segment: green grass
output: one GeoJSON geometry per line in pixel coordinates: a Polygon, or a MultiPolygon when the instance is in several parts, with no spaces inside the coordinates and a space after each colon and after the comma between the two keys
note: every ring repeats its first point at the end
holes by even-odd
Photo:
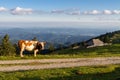
{"type": "Polygon", "coordinates": [[[8,72],[0,72],[0,80],[117,80],[115,79],[120,78],[120,65],[109,65],[107,66],[100,66],[84,67],[71,68],[55,69],[50,69],[40,70],[24,71],[8,72]]]}
{"type": "Polygon", "coordinates": [[[120,56],[120,44],[116,44],[112,45],[104,46],[101,47],[89,48],[88,49],[84,48],[80,49],[82,48],[78,49],[74,50],[75,49],[67,49],[54,52],[52,53],[55,54],[65,54],[73,55],[77,54],[75,55],[86,56],[90,56],[90,57],[94,56],[92,57],[96,56],[94,57],[99,56],[104,56],[102,57],[107,56],[120,56]]]}
{"type": "Polygon", "coordinates": [[[120,57],[120,44],[115,44],[113,45],[106,46],[93,48],[84,49],[86,48],[78,49],[74,49],[76,50],[70,49],[65,49],[57,51],[51,52],[53,53],[45,54],[38,54],[37,57],[34,57],[32,53],[32,55],[23,55],[26,57],[22,58],[18,55],[16,56],[0,56],[0,60],[8,60],[23,59],[43,59],[58,58],[56,59],[61,58],[80,58],[84,57],[88,58],[97,57],[109,57],[113,56],[111,57],[118,56],[120,57]]]}
{"type": "MultiPolygon", "coordinates": [[[[117,80],[117,78],[120,78],[120,65],[109,65],[105,66],[100,66],[82,67],[72,68],[54,69],[36,70],[23,71],[9,72],[0,72],[0,80],[117,80]]],[[[108,46],[100,47],[85,49],[75,49],[77,50],[70,49],[66,49],[58,51],[53,52],[53,53],[42,55],[37,55],[37,57],[35,57],[32,55],[25,55],[24,59],[18,56],[0,56],[0,60],[6,60],[27,59],[41,59],[60,58],[80,58],[84,57],[88,58],[95,57],[104,57],[119,56],[120,58],[120,44],[115,44],[113,45],[108,46]]]]}

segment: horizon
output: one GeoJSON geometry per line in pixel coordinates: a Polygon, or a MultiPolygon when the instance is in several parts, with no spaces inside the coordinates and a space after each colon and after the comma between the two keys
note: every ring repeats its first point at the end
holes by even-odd
{"type": "Polygon", "coordinates": [[[118,22],[0,22],[0,28],[81,28],[88,29],[86,28],[91,29],[89,28],[94,29],[118,29],[119,31],[120,27],[120,23],[118,22]]]}

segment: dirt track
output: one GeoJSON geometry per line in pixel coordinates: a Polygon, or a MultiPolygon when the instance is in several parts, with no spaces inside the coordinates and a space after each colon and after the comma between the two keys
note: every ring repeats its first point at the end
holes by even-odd
{"type": "Polygon", "coordinates": [[[6,61],[1,60],[0,63],[0,71],[5,71],[3,72],[9,71],[13,71],[28,70],[43,69],[59,68],[73,67],[86,66],[90,66],[103,65],[116,64],[120,64],[120,57],[108,57],[104,58],[82,58],[66,59],[39,59],[35,60],[37,59],[33,60],[4,60],[6,61]]]}

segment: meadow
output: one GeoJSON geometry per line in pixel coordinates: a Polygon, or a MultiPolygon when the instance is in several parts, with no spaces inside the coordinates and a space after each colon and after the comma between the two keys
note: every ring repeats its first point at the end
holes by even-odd
{"type": "Polygon", "coordinates": [[[87,58],[91,58],[94,57],[92,58],[97,57],[116,57],[120,56],[120,44],[114,44],[112,45],[104,46],[100,47],[90,48],[86,48],[72,49],[71,48],[65,49],[54,51],[50,53],[37,54],[37,57],[34,57],[33,54],[24,54],[24,57],[22,58],[18,55],[20,54],[18,54],[14,56],[0,56],[0,60],[9,60],[24,59],[54,59],[52,58],[56,59],[60,58],[58,59],[63,58],[85,58],[83,57],[87,58]]]}
{"type": "Polygon", "coordinates": [[[0,80],[120,80],[120,65],[109,65],[105,66],[99,66],[83,67],[69,68],[53,69],[37,70],[22,71],[10,72],[0,72],[0,80]]]}
{"type": "MultiPolygon", "coordinates": [[[[50,69],[34,70],[22,71],[6,72],[0,72],[0,80],[120,80],[120,66],[119,64],[117,65],[112,65],[94,66],[86,66],[78,67],[64,68],[50,69]]],[[[25,55],[24,59],[23,57],[22,59],[19,55],[13,56],[0,56],[0,60],[12,60],[29,59],[50,59],[55,58],[59,59],[64,58],[86,58],[103,57],[119,57],[120,55],[120,44],[114,44],[112,45],[100,47],[91,48],[85,49],[86,48],[74,49],[66,49],[55,51],[51,53],[47,54],[38,54],[37,57],[33,57],[33,54],[29,55],[25,55]]]]}

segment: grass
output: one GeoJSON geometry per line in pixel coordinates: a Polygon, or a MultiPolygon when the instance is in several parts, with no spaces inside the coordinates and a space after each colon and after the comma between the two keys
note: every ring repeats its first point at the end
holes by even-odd
{"type": "Polygon", "coordinates": [[[73,55],[77,55],[85,57],[87,56],[88,57],[100,57],[98,56],[102,57],[107,56],[105,57],[110,56],[120,56],[120,44],[115,44],[113,45],[104,46],[100,47],[88,48],[89,49],[84,48],[80,49],[82,48],[78,49],[74,50],[75,49],[67,49],[54,52],[52,53],[55,54],[66,54],[73,55]]]}
{"type": "Polygon", "coordinates": [[[120,78],[120,65],[109,65],[107,66],[99,66],[85,67],[69,68],[57,69],[53,69],[39,70],[25,71],[9,72],[0,72],[0,80],[118,80],[116,79],[120,80],[117,78],[120,78]]]}
{"type": "Polygon", "coordinates": [[[54,59],[58,58],[56,59],[61,58],[80,58],[87,57],[85,58],[100,57],[113,57],[117,56],[118,57],[119,56],[120,58],[120,44],[116,44],[107,46],[99,47],[92,48],[84,49],[86,48],[80,49],[74,49],[76,50],[72,49],[65,49],[57,51],[51,52],[53,53],[45,54],[38,54],[37,57],[34,57],[32,53],[32,55],[23,55],[26,57],[22,58],[18,55],[16,56],[0,56],[0,60],[14,60],[18,59],[16,60],[23,59],[47,59],[56,58],[54,59]]]}
{"type": "Polygon", "coordinates": [[[85,54],[83,55],[79,54],[81,55],[76,54],[70,55],[67,54],[63,55],[64,54],[60,55],[56,54],[50,55],[38,55],[37,57],[31,56],[26,56],[22,58],[19,56],[0,56],[0,60],[20,60],[25,59],[23,60],[36,59],[59,59],[72,58],[89,58],[102,57],[120,57],[120,54],[108,54],[108,53],[104,55],[97,55],[94,53],[91,54],[93,55],[85,54]]]}
{"type": "MultiPolygon", "coordinates": [[[[36,70],[23,71],[9,72],[0,72],[0,80],[120,80],[120,65],[108,65],[106,66],[98,66],[84,67],[68,68],[58,69],[54,69],[36,70]]],[[[37,57],[33,57],[33,55],[25,55],[24,59],[18,56],[0,56],[0,60],[7,60],[30,59],[41,59],[60,58],[80,58],[87,57],[85,58],[98,57],[108,57],[115,56],[120,57],[120,44],[115,44],[113,45],[100,47],[85,49],[75,49],[77,50],[70,49],[66,49],[58,51],[55,51],[49,54],[41,55],[37,55],[37,57]]]]}

